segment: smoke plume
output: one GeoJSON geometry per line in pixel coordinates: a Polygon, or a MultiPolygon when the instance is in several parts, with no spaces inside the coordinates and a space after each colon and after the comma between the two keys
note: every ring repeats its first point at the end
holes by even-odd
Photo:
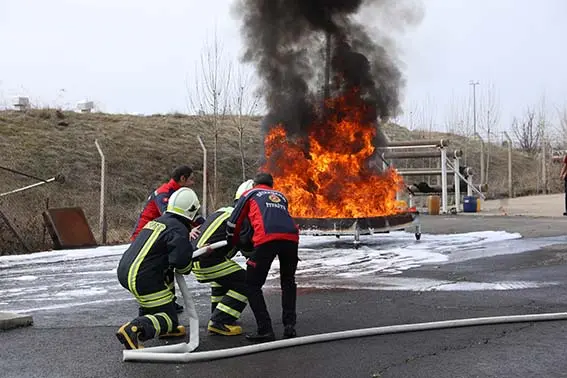
{"type": "MultiPolygon", "coordinates": [[[[378,124],[398,115],[400,111],[400,99],[404,81],[397,59],[395,45],[388,34],[419,18],[420,9],[407,1],[397,0],[238,0],[235,10],[241,19],[245,48],[243,60],[254,64],[262,81],[260,90],[269,111],[263,122],[264,131],[273,125],[282,124],[290,135],[303,134],[307,129],[321,114],[325,94],[332,96],[357,88],[360,97],[369,107],[368,117],[378,124]],[[380,27],[379,36],[372,35],[367,27],[354,18],[358,16],[372,20],[372,26],[380,27]],[[328,76],[329,84],[327,91],[324,86],[328,76]],[[384,32],[385,24],[390,32],[384,32]],[[327,47],[327,37],[331,41],[327,47]]],[[[383,145],[383,141],[378,140],[374,143],[383,145]]]]}

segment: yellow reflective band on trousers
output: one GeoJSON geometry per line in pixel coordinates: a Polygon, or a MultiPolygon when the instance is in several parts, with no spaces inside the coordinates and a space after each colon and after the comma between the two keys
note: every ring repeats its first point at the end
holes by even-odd
{"type": "Polygon", "coordinates": [[[238,319],[240,317],[241,313],[233,309],[222,303],[218,303],[216,308],[219,310],[224,312],[238,319]]]}
{"type": "Polygon", "coordinates": [[[241,302],[247,303],[247,297],[235,291],[231,290],[230,289],[227,293],[227,295],[241,302]]]}
{"type": "Polygon", "coordinates": [[[167,325],[167,333],[168,333],[172,332],[173,328],[173,323],[171,319],[168,314],[164,312],[162,312],[154,314],[156,317],[159,316],[163,318],[166,321],[167,325]]]}
{"type": "Polygon", "coordinates": [[[239,270],[243,269],[240,265],[232,260],[225,259],[225,261],[216,265],[205,268],[200,268],[200,262],[195,262],[193,266],[193,272],[196,278],[200,282],[217,279],[219,278],[235,272],[239,270]]]}
{"type": "Polygon", "coordinates": [[[145,315],[143,316],[147,318],[152,322],[153,328],[154,326],[155,332],[154,337],[158,337],[161,331],[161,328],[158,319],[153,315],[145,315]]]}
{"type": "Polygon", "coordinates": [[[138,302],[142,307],[147,307],[149,308],[161,306],[173,301],[174,295],[169,288],[167,288],[158,292],[139,296],[135,296],[138,302]]]}
{"type": "Polygon", "coordinates": [[[128,285],[131,292],[137,297],[139,296],[136,286],[136,281],[139,269],[145,258],[161,233],[167,228],[164,224],[152,221],[144,226],[144,229],[154,230],[150,236],[143,246],[130,267],[128,274],[128,285]]]}
{"type": "Polygon", "coordinates": [[[221,215],[214,220],[211,224],[203,233],[197,245],[197,248],[200,248],[207,244],[208,240],[215,231],[221,226],[224,221],[230,217],[231,213],[227,212],[221,215]]]}

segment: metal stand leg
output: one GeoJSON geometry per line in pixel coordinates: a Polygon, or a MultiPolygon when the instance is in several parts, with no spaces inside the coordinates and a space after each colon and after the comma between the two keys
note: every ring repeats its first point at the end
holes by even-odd
{"type": "Polygon", "coordinates": [[[421,224],[419,223],[417,223],[416,226],[415,236],[416,240],[420,240],[421,236],[421,224]]]}

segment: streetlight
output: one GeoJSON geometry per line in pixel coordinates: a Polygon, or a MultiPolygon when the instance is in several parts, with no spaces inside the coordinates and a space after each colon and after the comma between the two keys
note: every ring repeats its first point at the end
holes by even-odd
{"type": "Polygon", "coordinates": [[[476,134],[477,130],[476,129],[476,86],[480,84],[478,83],[480,82],[471,80],[468,84],[473,86],[473,128],[474,132],[472,133],[476,134]]]}

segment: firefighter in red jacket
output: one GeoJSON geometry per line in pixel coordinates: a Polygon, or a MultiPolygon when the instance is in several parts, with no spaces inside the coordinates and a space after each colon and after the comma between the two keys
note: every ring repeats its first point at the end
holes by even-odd
{"type": "MultiPolygon", "coordinates": [[[[147,223],[154,220],[164,214],[166,210],[170,196],[176,191],[183,187],[189,187],[194,184],[193,177],[193,171],[189,166],[183,165],[174,169],[168,182],[163,184],[150,194],[139,217],[130,240],[133,242],[139,233],[147,223]]],[[[195,239],[199,233],[199,227],[204,221],[204,217],[198,214],[191,223],[190,239],[195,239]]],[[[173,271],[170,271],[168,276],[170,283],[171,290],[174,295],[174,302],[176,301],[175,292],[174,276],[173,271]]],[[[183,307],[175,302],[176,309],[179,313],[183,311],[183,307]]],[[[140,307],[140,315],[143,315],[143,309],[140,307]]]]}
{"type": "Polygon", "coordinates": [[[254,187],[242,194],[230,216],[227,222],[227,240],[230,245],[236,245],[244,221],[248,219],[253,229],[253,242],[254,250],[246,264],[246,282],[248,286],[248,303],[255,316],[257,325],[257,333],[246,335],[247,339],[251,341],[273,341],[275,337],[270,316],[263,296],[262,289],[274,259],[278,255],[280,267],[280,278],[282,294],[282,320],[284,327],[283,338],[296,337],[296,289],[295,274],[298,261],[299,230],[288,210],[288,200],[282,193],[273,189],[273,177],[267,173],[258,173],[254,179],[254,187]]]}
{"type": "Polygon", "coordinates": [[[168,271],[173,270],[180,274],[190,274],[192,266],[192,258],[194,249],[189,239],[189,230],[200,206],[197,196],[190,188],[181,188],[172,195],[165,213],[156,219],[147,223],[136,238],[124,253],[118,265],[117,276],[121,285],[132,293],[143,310],[143,314],[120,327],[116,334],[119,341],[128,349],[138,349],[144,346],[139,343],[157,336],[186,336],[186,329],[179,323],[173,295],[169,286],[168,271]]]}
{"type": "MultiPolygon", "coordinates": [[[[149,222],[162,215],[166,210],[169,198],[174,192],[182,187],[190,187],[194,184],[193,177],[193,170],[188,166],[183,165],[176,168],[172,173],[169,181],[163,184],[150,194],[139,217],[134,230],[131,236],[131,241],[133,241],[144,226],[149,222]]],[[[194,239],[197,235],[198,226],[204,222],[204,219],[199,213],[192,223],[193,228],[191,238],[194,239]]]]}

